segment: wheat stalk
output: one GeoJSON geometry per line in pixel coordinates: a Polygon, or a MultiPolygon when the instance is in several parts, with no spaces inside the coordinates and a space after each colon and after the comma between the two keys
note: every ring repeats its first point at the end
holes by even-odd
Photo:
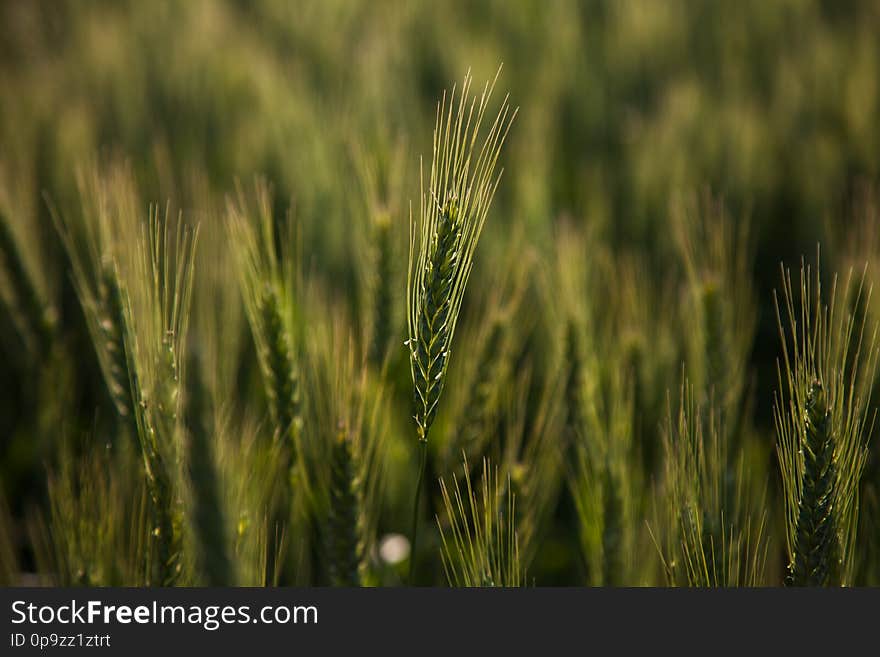
{"type": "Polygon", "coordinates": [[[465,77],[457,105],[455,87],[447,101],[445,92],[438,106],[434,135],[433,158],[427,189],[422,175],[421,211],[416,221],[411,216],[410,247],[407,293],[410,364],[414,394],[414,418],[420,455],[420,462],[413,518],[411,570],[417,558],[417,530],[420,494],[427,458],[427,441],[445,381],[451,346],[478,241],[500,179],[494,172],[500,151],[517,110],[511,111],[506,97],[481,144],[479,135],[495,83],[487,83],[479,99],[470,96],[471,78],[469,72],[465,77]]]}
{"type": "Polygon", "coordinates": [[[121,421],[136,437],[135,398],[131,390],[125,344],[126,318],[124,272],[119,271],[123,264],[129,264],[131,254],[124,252],[122,235],[130,231],[138,236],[140,229],[127,223],[137,216],[135,200],[121,198],[134,194],[124,172],[115,171],[105,176],[93,171],[87,175],[85,171],[78,171],[78,185],[83,207],[81,216],[77,219],[59,213],[51,206],[53,220],[71,263],[74,286],[84,313],[106,388],[121,421]]]}
{"type": "Polygon", "coordinates": [[[576,508],[582,550],[586,559],[590,579],[594,585],[618,586],[630,583],[634,576],[632,556],[636,539],[634,518],[635,504],[639,499],[641,483],[634,444],[632,387],[625,379],[619,367],[614,367],[610,376],[607,402],[599,395],[593,395],[588,399],[586,424],[575,431],[571,456],[569,484],[576,508]]]}
{"type": "Polygon", "coordinates": [[[123,324],[123,339],[132,394],[135,401],[134,412],[151,499],[154,524],[151,536],[155,552],[150,583],[164,585],[174,584],[181,577],[183,560],[181,483],[182,450],[180,444],[184,350],[188,328],[196,234],[185,227],[181,219],[171,220],[166,209],[164,220],[155,207],[136,247],[138,256],[133,264],[131,274],[132,297],[122,288],[126,320],[123,324]]]}
{"type": "MultiPolygon", "coordinates": [[[[240,188],[237,200],[228,202],[229,226],[241,292],[255,345],[274,430],[273,434],[284,476],[279,495],[270,519],[270,532],[280,536],[290,525],[296,486],[299,444],[302,425],[302,415],[294,313],[297,301],[293,257],[289,249],[293,242],[292,236],[282,230],[283,242],[279,245],[276,236],[270,188],[263,180],[256,181],[256,205],[249,204],[240,188]]],[[[271,573],[275,567],[270,553],[268,569],[271,573]]],[[[292,580],[294,573],[285,571],[283,579],[292,580]]],[[[288,571],[292,562],[287,561],[288,571]]]]}
{"type": "Polygon", "coordinates": [[[863,294],[864,274],[856,287],[851,287],[850,273],[839,296],[835,277],[827,303],[822,294],[818,265],[814,274],[809,266],[802,263],[799,294],[794,291],[789,270],[783,270],[783,301],[776,300],[777,316],[784,358],[779,369],[780,392],[776,396],[774,412],[778,440],[777,449],[784,488],[789,565],[785,584],[818,586],[845,585],[851,581],[858,510],[859,483],[867,458],[867,438],[870,434],[868,407],[876,370],[878,351],[875,327],[867,333],[864,316],[859,320],[849,309],[848,293],[853,290],[857,306],[863,294]]]}
{"type": "Polygon", "coordinates": [[[212,431],[214,416],[211,407],[210,396],[202,375],[201,362],[191,347],[187,370],[188,380],[185,415],[185,423],[187,431],[185,464],[189,488],[190,520],[196,545],[195,554],[196,568],[201,582],[210,586],[229,586],[235,581],[233,565],[228,552],[228,532],[220,479],[216,461],[216,433],[212,431]]]}
{"type": "MultiPolygon", "coordinates": [[[[756,306],[750,278],[754,260],[748,218],[734,219],[726,210],[722,201],[705,192],[699,195],[673,203],[672,214],[673,233],[686,271],[690,300],[690,311],[699,323],[696,330],[687,333],[692,364],[690,370],[696,373],[696,386],[703,398],[714,397],[719,410],[734,419],[739,415],[747,374],[747,366],[757,325],[756,306]]],[[[725,422],[725,428],[732,431],[731,439],[736,439],[733,422],[725,422]]]]}
{"type": "Polygon", "coordinates": [[[173,220],[167,207],[163,218],[157,206],[150,208],[148,220],[144,223],[132,175],[126,168],[117,168],[104,175],[97,173],[80,177],[80,191],[83,201],[83,219],[79,223],[53,215],[71,261],[75,283],[107,384],[120,416],[134,428],[147,480],[152,524],[147,554],[150,584],[166,585],[177,582],[182,572],[182,553],[179,428],[184,349],[188,327],[196,235],[186,227],[180,217],[173,220]]]}
{"type": "Polygon", "coordinates": [[[234,247],[241,290],[257,351],[265,389],[275,430],[275,441],[285,445],[291,469],[296,462],[297,436],[301,422],[301,408],[299,378],[294,339],[294,310],[295,296],[292,254],[288,252],[289,244],[277,245],[270,189],[264,181],[256,181],[256,207],[252,209],[239,189],[238,202],[229,202],[230,234],[234,247]]]}
{"type": "Polygon", "coordinates": [[[398,332],[397,319],[398,305],[395,298],[398,271],[396,260],[400,246],[394,226],[401,213],[401,201],[405,169],[403,141],[398,140],[389,145],[387,135],[369,148],[359,144],[355,149],[355,163],[363,190],[367,216],[367,248],[357,250],[358,257],[363,252],[368,258],[359,258],[366,274],[363,281],[367,300],[365,304],[370,310],[367,357],[373,366],[379,369],[383,366],[389,353],[389,348],[398,332]]]}
{"type": "MultiPolygon", "coordinates": [[[[374,368],[370,367],[353,335],[346,313],[334,308],[328,320],[317,319],[307,332],[304,375],[309,387],[309,422],[303,437],[303,487],[309,499],[309,507],[319,534],[314,547],[325,547],[322,561],[326,561],[328,581],[336,586],[359,586],[371,582],[370,561],[382,499],[387,428],[384,387],[374,368]]],[[[307,295],[308,308],[324,295],[307,295]]]]}

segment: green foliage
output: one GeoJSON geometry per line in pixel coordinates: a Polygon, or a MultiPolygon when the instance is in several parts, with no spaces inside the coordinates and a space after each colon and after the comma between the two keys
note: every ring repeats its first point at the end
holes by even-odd
{"type": "Polygon", "coordinates": [[[396,585],[411,584],[519,584],[592,584],[726,586],[802,583],[865,585],[880,583],[880,445],[872,414],[877,403],[874,334],[880,306],[868,290],[880,280],[880,236],[876,187],[880,178],[880,14],[869,0],[846,2],[635,0],[369,3],[208,0],[151,3],[0,2],[0,498],[0,580],[76,584],[396,585]],[[799,291],[784,278],[779,312],[784,348],[775,339],[773,296],[779,263],[789,265],[819,242],[830,272],[845,274],[829,298],[819,293],[819,274],[799,291]],[[520,116],[493,92],[500,61],[505,61],[504,86],[524,104],[520,116]],[[470,68],[485,87],[440,91],[470,68]]]}

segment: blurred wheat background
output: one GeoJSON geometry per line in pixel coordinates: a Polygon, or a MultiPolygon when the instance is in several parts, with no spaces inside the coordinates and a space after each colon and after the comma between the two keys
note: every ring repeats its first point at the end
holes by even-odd
{"type": "Polygon", "coordinates": [[[880,437],[874,421],[878,307],[870,289],[880,278],[880,5],[870,0],[485,0],[481,2],[220,1],[5,1],[0,14],[0,583],[179,585],[860,585],[880,585],[880,437]],[[445,182],[431,179],[432,164],[468,151],[470,133],[444,144],[468,70],[476,105],[504,62],[473,145],[473,170],[445,182]]]}

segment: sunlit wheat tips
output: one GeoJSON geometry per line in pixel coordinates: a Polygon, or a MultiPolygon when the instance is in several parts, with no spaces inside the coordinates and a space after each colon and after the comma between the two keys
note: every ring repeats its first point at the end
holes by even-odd
{"type": "Polygon", "coordinates": [[[525,572],[521,565],[516,526],[516,500],[510,489],[510,482],[499,482],[497,469],[484,459],[481,477],[476,483],[472,481],[467,463],[463,465],[464,481],[460,482],[454,475],[451,487],[441,479],[440,488],[448,523],[446,527],[437,519],[441,534],[443,567],[450,585],[458,587],[516,587],[525,584],[525,572]]]}
{"type": "Polygon", "coordinates": [[[187,341],[191,304],[197,231],[186,226],[180,217],[172,220],[166,209],[165,218],[160,217],[158,208],[153,208],[140,249],[143,255],[138,273],[147,286],[142,290],[138,318],[145,327],[138,331],[142,338],[138,341],[139,367],[145,376],[155,421],[166,434],[163,439],[173,441],[181,411],[187,341]]]}
{"type": "Polygon", "coordinates": [[[728,456],[729,448],[721,422],[722,415],[711,402],[699,402],[693,386],[686,380],[681,384],[679,409],[674,415],[670,406],[664,433],[664,448],[666,465],[667,525],[657,527],[668,534],[671,544],[664,558],[665,564],[678,564],[683,582],[691,586],[754,586],[762,584],[767,553],[766,516],[763,499],[752,500],[746,485],[742,461],[728,456]]]}

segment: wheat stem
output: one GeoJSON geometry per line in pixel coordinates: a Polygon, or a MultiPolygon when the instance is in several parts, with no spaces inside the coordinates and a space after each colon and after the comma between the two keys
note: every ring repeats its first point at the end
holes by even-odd
{"type": "Polygon", "coordinates": [[[410,542],[410,554],[409,583],[413,586],[416,571],[417,549],[417,545],[419,522],[420,501],[427,461],[427,440],[419,438],[419,457],[420,463],[417,478],[413,511],[412,526],[410,542]]]}
{"type": "Polygon", "coordinates": [[[602,477],[602,516],[603,520],[602,537],[602,586],[619,586],[623,583],[624,575],[624,530],[623,523],[624,503],[619,479],[613,471],[610,463],[606,462],[605,468],[602,477]]]}
{"type": "Polygon", "coordinates": [[[214,435],[210,430],[212,414],[209,394],[203,379],[199,360],[193,354],[187,368],[189,380],[186,415],[188,438],[186,442],[188,453],[187,461],[192,503],[192,523],[197,546],[196,554],[198,571],[204,584],[211,586],[229,586],[234,581],[232,564],[227,549],[227,527],[213,441],[214,435]]]}

